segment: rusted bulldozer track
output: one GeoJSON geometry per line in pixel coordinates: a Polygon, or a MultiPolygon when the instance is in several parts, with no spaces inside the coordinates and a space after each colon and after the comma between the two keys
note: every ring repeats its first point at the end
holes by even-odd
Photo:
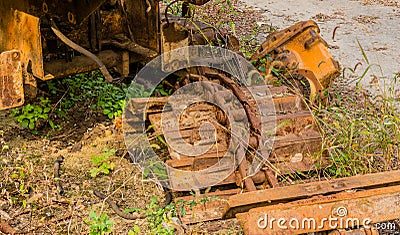
{"type": "MultiPolygon", "coordinates": [[[[372,225],[374,223],[400,218],[400,172],[396,171],[324,181],[313,182],[289,186],[283,186],[278,183],[277,174],[286,174],[298,171],[306,171],[313,170],[317,161],[323,164],[327,159],[315,159],[312,154],[321,151],[321,136],[312,116],[301,96],[291,93],[287,87],[280,87],[269,87],[273,99],[277,120],[276,141],[268,163],[256,174],[247,178],[254,187],[245,182],[246,177],[243,173],[248,169],[241,170],[239,165],[238,170],[218,184],[207,190],[203,195],[177,196],[173,200],[184,209],[185,214],[181,214],[181,221],[186,224],[237,217],[244,229],[245,234],[300,234],[319,231],[332,230],[329,234],[353,234],[344,233],[341,229],[358,226],[351,224],[344,224],[349,221],[357,221],[362,228],[362,221],[368,219],[370,227],[354,230],[358,234],[378,234],[372,225]],[[288,221],[294,218],[298,221],[307,221],[312,217],[316,222],[318,226],[300,227],[293,229],[278,228],[277,224],[260,228],[260,220],[266,215],[275,218],[282,218],[288,221]],[[346,221],[332,227],[324,219],[332,218],[337,221],[346,221]],[[337,215],[337,207],[346,211],[346,215],[337,215]],[[179,204],[183,201],[195,201],[195,205],[179,204]]],[[[181,135],[188,143],[195,144],[202,140],[198,134],[201,122],[207,121],[218,124],[216,128],[217,140],[213,148],[203,155],[193,157],[180,154],[169,148],[170,159],[165,161],[169,166],[183,170],[196,171],[212,166],[223,156],[227,148],[226,143],[229,139],[229,133],[225,130],[226,120],[217,107],[206,103],[201,103],[189,107],[182,116],[180,133],[174,133],[177,137],[181,135]]],[[[168,96],[149,99],[148,118],[156,134],[162,134],[161,123],[161,107],[167,102],[168,96]]],[[[255,105],[249,97],[248,88],[256,91],[265,91],[265,86],[255,86],[246,88],[239,88],[250,106],[255,105]]],[[[203,74],[202,79],[222,83],[214,73],[211,77],[203,74]]],[[[220,99],[224,97],[223,92],[215,92],[215,99],[220,99]]],[[[246,167],[250,164],[248,157],[243,160],[246,167]]],[[[142,102],[140,98],[133,102],[142,102]]]]}
{"type": "MultiPolygon", "coordinates": [[[[301,96],[291,93],[287,87],[268,87],[264,85],[249,87],[240,87],[224,74],[213,71],[201,75],[201,80],[223,84],[233,91],[245,108],[252,130],[246,157],[239,165],[238,169],[218,184],[209,189],[209,196],[217,196],[225,199],[238,193],[256,191],[261,189],[272,188],[278,185],[278,175],[296,172],[313,170],[316,162],[320,164],[324,162],[323,158],[317,159],[314,154],[321,151],[321,136],[316,126],[312,115],[301,96]],[[275,142],[269,161],[260,171],[250,177],[247,172],[254,155],[250,150],[258,148],[261,125],[274,126],[276,120],[278,127],[276,131],[275,142]],[[274,113],[262,113],[262,115],[274,117],[269,119],[264,119],[261,124],[260,114],[255,109],[256,105],[249,90],[258,95],[258,105],[273,105],[274,109],[269,111],[274,113]],[[266,91],[266,87],[270,92],[270,96],[266,91]]],[[[168,148],[170,157],[165,163],[174,168],[182,170],[197,171],[207,168],[217,163],[226,153],[230,139],[229,124],[222,110],[215,106],[207,103],[201,103],[189,107],[182,116],[180,133],[167,133],[171,136],[182,138],[188,143],[194,145],[202,143],[199,134],[199,129],[202,122],[214,123],[216,141],[212,148],[204,154],[196,157],[180,154],[172,148],[168,148]]],[[[164,98],[155,98],[148,100],[148,117],[156,135],[163,134],[161,122],[162,111],[159,107],[164,105],[169,97],[164,98]]],[[[214,102],[221,106],[230,100],[224,100],[227,91],[213,91],[214,102]]],[[[221,215],[196,218],[182,218],[185,223],[190,223],[221,218],[221,215]]],[[[187,79],[194,77],[198,81],[199,75],[188,75],[187,79]]],[[[181,199],[189,199],[189,197],[175,198],[176,202],[181,199]]],[[[140,99],[133,99],[133,102],[144,102],[140,99]]],[[[235,117],[239,119],[246,117],[235,117]]]]}
{"type": "MultiPolygon", "coordinates": [[[[235,120],[248,119],[250,134],[248,143],[244,144],[236,140],[236,154],[246,156],[241,160],[231,158],[238,166],[232,173],[205,191],[197,191],[195,196],[175,192],[175,202],[187,213],[180,213],[182,223],[189,224],[205,221],[237,217],[242,225],[246,234],[292,234],[331,230],[330,234],[377,234],[376,229],[363,226],[340,225],[334,228],[328,226],[292,228],[266,225],[267,216],[288,220],[292,219],[303,220],[311,217],[319,221],[327,217],[341,219],[370,219],[372,223],[400,218],[400,175],[398,171],[287,186],[280,184],[277,176],[314,170],[317,164],[322,168],[328,161],[322,149],[322,138],[314,118],[307,105],[317,98],[324,98],[324,91],[339,74],[339,64],[330,56],[327,43],[321,38],[317,24],[312,21],[303,21],[283,30],[271,33],[266,40],[250,59],[270,85],[275,79],[288,86],[275,87],[264,85],[243,87],[225,74],[208,68],[192,68],[184,71],[183,81],[174,85],[175,89],[200,80],[220,85],[229,90],[218,90],[205,84],[203,88],[215,105],[205,102],[192,105],[181,114],[179,121],[179,129],[168,135],[177,137],[194,146],[204,144],[199,131],[215,136],[208,151],[198,156],[192,156],[179,153],[170,146],[164,160],[166,164],[176,169],[191,171],[199,171],[219,163],[228,150],[228,143],[232,138],[224,107],[233,102],[226,93],[233,94],[244,108],[244,113],[232,110],[235,120]],[[262,126],[274,127],[274,144],[268,147],[266,156],[256,150],[262,142],[263,133],[262,126]],[[263,166],[250,174],[251,165],[258,158],[267,159],[263,166]],[[201,127],[202,122],[211,122],[214,128],[201,127]],[[177,203],[183,200],[197,202],[189,205],[177,203]],[[352,227],[362,227],[351,231],[343,231],[352,227]],[[274,109],[262,109],[270,105],[274,109]]],[[[0,21],[0,110],[21,106],[27,98],[35,96],[37,80],[47,80],[100,68],[108,80],[112,80],[106,68],[113,68],[124,78],[129,77],[131,63],[148,61],[158,55],[176,49],[192,45],[214,44],[239,53],[240,49],[238,40],[228,33],[199,22],[186,23],[186,17],[190,16],[189,4],[201,5],[209,0],[186,0],[183,4],[183,17],[168,16],[168,6],[162,17],[158,0],[132,0],[116,1],[94,0],[85,2],[77,0],[61,1],[0,1],[0,11],[4,19],[0,21]]],[[[161,125],[162,113],[171,111],[163,109],[168,97],[131,100],[148,106],[145,118],[153,128],[150,137],[164,135],[161,125]]],[[[164,55],[162,61],[163,69],[174,72],[174,59],[164,55]]],[[[141,117],[136,117],[128,121],[136,122],[141,117]]],[[[170,182],[177,185],[183,182],[170,182]]],[[[173,173],[167,171],[169,178],[173,173]]]]}
{"type": "MultiPolygon", "coordinates": [[[[253,58],[259,68],[263,66],[269,68],[263,76],[269,81],[274,75],[272,68],[282,70],[278,78],[288,80],[290,87],[286,86],[275,87],[263,85],[259,86],[242,87],[222,73],[205,68],[198,68],[195,74],[187,74],[182,81],[183,85],[199,81],[206,81],[219,84],[230,90],[243,106],[250,125],[251,135],[248,146],[242,146],[247,155],[233,173],[205,191],[196,191],[196,196],[174,193],[174,200],[184,213],[180,213],[181,221],[186,224],[237,217],[246,234],[298,234],[321,231],[330,231],[330,234],[378,234],[372,223],[386,221],[400,217],[400,203],[399,172],[391,172],[327,181],[321,181],[290,186],[284,186],[279,183],[278,176],[294,173],[315,170],[316,164],[323,168],[327,163],[327,157],[322,150],[322,138],[313,116],[306,103],[311,102],[318,96],[323,98],[322,90],[327,87],[338,74],[339,69],[337,64],[329,55],[324,41],[319,35],[319,29],[314,22],[301,22],[294,26],[270,36],[253,58]],[[265,164],[256,174],[248,175],[249,167],[256,156],[254,152],[260,142],[260,126],[272,124],[267,122],[276,122],[276,129],[274,145],[265,164]],[[318,226],[287,228],[288,226],[281,228],[276,224],[262,226],[267,223],[265,215],[283,219],[288,223],[292,218],[301,222],[313,218],[318,226]],[[260,120],[260,116],[269,114],[254,108],[273,102],[275,119],[264,119],[260,120]],[[326,223],[325,219],[346,221],[358,220],[359,224],[342,224],[335,226],[326,223]],[[304,81],[309,91],[304,98],[304,91],[297,86],[304,81]],[[249,91],[258,95],[256,104],[249,91]],[[272,57],[272,62],[262,63],[266,57],[272,57]],[[345,210],[347,214],[337,214],[338,209],[345,210]],[[369,224],[360,224],[364,219],[370,219],[369,224]],[[181,201],[195,201],[188,205],[181,201]]],[[[202,143],[199,131],[202,121],[214,123],[215,130],[206,130],[206,132],[214,131],[216,140],[212,148],[204,154],[195,157],[179,153],[169,146],[169,153],[165,163],[173,168],[189,171],[199,171],[217,164],[228,150],[227,143],[230,139],[229,125],[223,112],[224,104],[229,102],[224,91],[209,89],[213,97],[212,101],[222,109],[207,103],[201,103],[188,107],[179,119],[180,129],[174,133],[167,133],[172,136],[181,137],[188,143],[194,145],[202,143]]],[[[158,98],[148,100],[147,117],[156,135],[162,135],[161,118],[162,107],[167,101],[168,97],[158,98]]],[[[144,102],[137,99],[132,102],[144,102]]]]}

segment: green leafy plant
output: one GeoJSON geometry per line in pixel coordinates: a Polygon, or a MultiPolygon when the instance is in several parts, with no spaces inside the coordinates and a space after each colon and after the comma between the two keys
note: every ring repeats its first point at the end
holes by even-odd
{"type": "Polygon", "coordinates": [[[260,26],[257,24],[256,23],[253,27],[251,34],[247,34],[241,37],[240,39],[241,43],[241,47],[240,49],[243,54],[247,57],[245,58],[250,58],[255,50],[255,49],[259,47],[260,43],[257,38],[257,34],[258,35],[260,30],[260,26]]]}
{"type": "Polygon", "coordinates": [[[91,169],[90,171],[91,177],[95,177],[99,175],[100,174],[104,174],[106,175],[110,173],[110,171],[112,171],[115,165],[114,163],[109,160],[109,157],[115,154],[115,149],[109,149],[111,150],[105,149],[103,153],[100,155],[99,156],[95,155],[91,156],[92,161],[96,166],[91,169]]]}
{"type": "Polygon", "coordinates": [[[128,235],[137,235],[141,234],[141,231],[138,225],[134,225],[133,232],[132,230],[128,231],[128,235]]]}
{"type": "Polygon", "coordinates": [[[175,205],[176,204],[170,204],[165,207],[160,207],[159,204],[158,198],[154,196],[153,195],[150,199],[150,203],[146,206],[146,215],[147,221],[149,224],[149,233],[152,234],[158,234],[173,235],[175,230],[176,229],[172,226],[164,226],[163,223],[166,224],[170,223],[170,220],[169,215],[173,217],[177,216],[175,205]]]}
{"type": "Polygon", "coordinates": [[[125,104],[125,100],[118,100],[118,101],[114,103],[110,101],[106,102],[101,101],[98,103],[99,107],[103,109],[103,114],[108,116],[107,117],[110,119],[112,119],[116,117],[122,116],[123,111],[125,104]]]}
{"type": "Polygon", "coordinates": [[[151,163],[148,167],[146,167],[143,172],[143,177],[146,178],[150,176],[150,174],[158,178],[163,179],[167,179],[168,177],[165,166],[160,162],[153,162],[155,163],[151,163]]]}
{"type": "Polygon", "coordinates": [[[182,14],[182,2],[175,2],[172,0],[163,0],[162,2],[167,6],[169,6],[168,13],[179,16],[182,14]]]}
{"type": "Polygon", "coordinates": [[[31,185],[27,176],[27,173],[29,176],[30,172],[25,168],[19,167],[15,167],[10,175],[10,181],[11,179],[16,190],[11,194],[14,195],[10,197],[11,200],[13,204],[21,203],[24,208],[28,207],[27,206],[27,199],[29,196],[29,192],[34,189],[31,185]]]}
{"type": "MultiPolygon", "coordinates": [[[[146,209],[144,210],[137,208],[130,209],[124,210],[125,213],[136,212],[144,212],[146,216],[147,224],[148,222],[148,227],[145,234],[160,234],[171,235],[176,234],[176,225],[174,220],[178,215],[176,208],[176,204],[172,203],[164,207],[160,206],[160,202],[156,196],[152,196],[149,203],[146,205],[146,209]]],[[[132,232],[130,230],[128,234],[142,234],[140,228],[135,225],[132,232]]],[[[186,203],[184,200],[180,203],[186,203]]]]}
{"type": "Polygon", "coordinates": [[[50,100],[47,98],[40,97],[40,102],[37,104],[28,104],[20,108],[12,110],[11,116],[16,117],[16,121],[20,123],[22,128],[29,128],[30,130],[34,130],[37,125],[38,121],[42,120],[47,122],[53,130],[60,127],[55,125],[51,119],[50,120],[49,115],[52,109],[51,106],[50,100]]]}
{"type": "MultiPolygon", "coordinates": [[[[92,72],[73,75],[62,80],[58,86],[66,88],[65,93],[60,103],[61,109],[67,111],[74,107],[78,103],[83,104],[80,106],[87,106],[94,110],[100,111],[110,119],[117,117],[122,115],[127,88],[127,86],[123,83],[119,86],[117,86],[112,83],[107,82],[99,71],[92,71],[92,72]]],[[[55,90],[54,85],[49,86],[53,92],[55,90]]]]}
{"type": "Polygon", "coordinates": [[[93,235],[103,235],[112,232],[112,229],[111,229],[114,224],[114,222],[109,219],[107,214],[103,213],[101,215],[97,215],[97,213],[93,210],[91,210],[89,214],[90,220],[85,221],[90,225],[91,232],[88,234],[93,235]]]}
{"type": "Polygon", "coordinates": [[[155,92],[157,92],[162,96],[166,96],[171,95],[173,91],[172,89],[166,90],[166,89],[162,83],[158,84],[158,85],[155,90],[155,92]]]}

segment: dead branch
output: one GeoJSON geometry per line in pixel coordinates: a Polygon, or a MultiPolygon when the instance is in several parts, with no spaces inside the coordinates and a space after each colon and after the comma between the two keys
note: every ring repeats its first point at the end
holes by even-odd
{"type": "Polygon", "coordinates": [[[112,209],[117,215],[125,219],[130,220],[142,219],[146,217],[146,215],[142,214],[128,214],[124,213],[110,197],[108,197],[100,192],[96,190],[93,191],[93,192],[95,196],[96,196],[105,201],[112,209]]]}
{"type": "Polygon", "coordinates": [[[62,195],[64,194],[64,190],[61,183],[60,178],[59,169],[60,171],[61,163],[64,161],[64,157],[63,156],[59,156],[55,161],[54,166],[54,179],[56,182],[57,186],[59,190],[59,194],[62,195]]]}

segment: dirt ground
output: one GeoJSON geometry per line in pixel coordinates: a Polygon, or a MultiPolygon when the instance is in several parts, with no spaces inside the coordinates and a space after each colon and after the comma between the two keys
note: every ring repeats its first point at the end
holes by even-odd
{"type": "MultiPolygon", "coordinates": [[[[10,225],[19,232],[29,234],[86,234],[89,230],[86,221],[90,211],[94,210],[98,213],[106,211],[115,223],[115,230],[120,234],[126,234],[136,224],[142,225],[145,220],[128,221],[112,215],[103,201],[93,195],[92,191],[97,190],[114,198],[122,208],[144,208],[150,197],[154,195],[162,199],[164,192],[152,183],[143,181],[139,172],[129,159],[122,158],[125,154],[125,147],[122,132],[109,122],[101,122],[79,127],[86,131],[78,137],[72,139],[72,135],[52,140],[38,136],[36,138],[30,134],[20,130],[12,118],[7,117],[7,112],[1,112],[1,121],[0,128],[2,147],[8,146],[9,150],[2,151],[0,162],[3,179],[1,185],[0,210],[2,219],[6,219],[10,225]],[[92,155],[101,155],[105,149],[116,149],[116,154],[110,160],[115,163],[114,171],[109,175],[99,176],[94,178],[90,176],[90,169],[94,167],[91,159],[92,155]],[[54,162],[60,156],[64,157],[60,172],[60,181],[64,191],[62,195],[53,176],[54,162]]],[[[73,128],[74,123],[70,128],[64,128],[65,133],[73,128]]]]}
{"type": "MultiPolygon", "coordinates": [[[[162,189],[154,183],[143,180],[142,175],[132,162],[127,158],[122,132],[116,124],[94,113],[86,112],[83,107],[72,120],[63,123],[63,130],[49,136],[44,132],[34,136],[26,130],[22,130],[14,118],[9,116],[10,111],[0,111],[0,175],[4,177],[0,184],[0,222],[5,221],[19,233],[28,234],[88,234],[90,230],[88,224],[89,212],[94,210],[98,213],[105,212],[115,224],[113,230],[115,234],[126,234],[137,225],[144,230],[148,225],[146,219],[126,220],[115,214],[105,202],[94,195],[92,190],[97,190],[111,196],[121,208],[146,208],[151,196],[156,196],[162,204],[165,196],[162,189]],[[114,170],[108,175],[90,177],[90,170],[94,167],[91,157],[101,155],[106,149],[116,149],[116,154],[110,159],[115,165],[114,170]],[[60,172],[60,179],[54,179],[54,162],[60,156],[64,157],[60,172]],[[61,196],[57,181],[61,182],[64,192],[61,196]]],[[[244,3],[236,3],[234,7],[241,13],[231,19],[235,23],[238,36],[254,35],[261,43],[272,27],[282,29],[300,20],[314,19],[320,25],[322,34],[329,44],[333,54],[343,67],[353,68],[359,61],[363,64],[356,71],[359,76],[368,66],[355,39],[358,38],[372,64],[376,63],[381,65],[384,76],[378,76],[381,84],[395,72],[399,72],[399,50],[397,46],[400,40],[398,19],[400,15],[400,4],[396,1],[382,1],[316,0],[308,1],[244,0],[244,3]],[[333,28],[340,26],[333,40],[332,38],[333,28]],[[255,25],[259,25],[258,30],[254,30],[255,25]]],[[[195,233],[240,234],[236,220],[201,224],[189,228],[195,233]]],[[[380,74],[376,66],[373,72],[380,74]]],[[[365,85],[369,85],[371,81],[365,81],[365,85]]]]}

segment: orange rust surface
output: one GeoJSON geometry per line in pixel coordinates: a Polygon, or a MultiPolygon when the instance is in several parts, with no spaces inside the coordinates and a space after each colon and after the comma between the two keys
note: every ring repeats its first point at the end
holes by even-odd
{"type": "MultiPolygon", "coordinates": [[[[16,72],[8,66],[4,67],[4,62],[2,62],[2,71],[0,88],[2,93],[1,95],[0,109],[5,109],[20,106],[24,103],[24,94],[23,85],[25,84],[36,87],[36,78],[43,78],[44,76],[42,53],[42,48],[39,23],[39,18],[32,16],[20,11],[10,9],[8,3],[3,3],[2,7],[0,10],[3,20],[0,21],[0,52],[9,53],[7,52],[17,50],[18,52],[18,65],[15,64],[11,67],[18,68],[16,72]]],[[[5,60],[4,56],[1,60],[5,60]]],[[[15,52],[10,52],[12,54],[15,52]]]]}
{"type": "Polygon", "coordinates": [[[396,219],[400,218],[400,185],[375,189],[371,189],[357,192],[353,191],[343,192],[327,196],[316,197],[288,203],[256,208],[252,209],[245,215],[241,215],[239,218],[246,221],[241,221],[244,229],[244,233],[249,235],[254,234],[299,234],[336,229],[342,229],[361,225],[367,228],[375,223],[396,219]]]}
{"type": "Polygon", "coordinates": [[[19,106],[23,104],[24,102],[23,80],[22,73],[22,68],[20,58],[20,52],[15,50],[11,51],[4,52],[0,54],[0,110],[19,106]]]}
{"type": "Polygon", "coordinates": [[[177,203],[178,211],[180,212],[179,215],[183,224],[191,224],[205,221],[209,221],[219,219],[224,215],[229,208],[227,201],[223,199],[217,199],[209,201],[202,202],[197,199],[197,201],[193,201],[189,205],[186,200],[186,204],[182,205],[178,201],[177,203]]]}
{"type": "Polygon", "coordinates": [[[20,11],[8,9],[1,9],[2,15],[9,16],[3,19],[8,19],[0,22],[0,52],[11,50],[19,50],[21,54],[20,60],[26,70],[29,69],[35,77],[42,78],[44,77],[42,53],[42,48],[40,32],[39,18],[30,15],[20,11]]]}
{"type": "MultiPolygon", "coordinates": [[[[268,105],[273,101],[277,117],[264,120],[263,125],[272,125],[276,122],[278,126],[276,133],[274,148],[270,156],[269,161],[279,168],[281,174],[284,174],[297,171],[307,171],[313,169],[315,163],[318,159],[313,158],[313,154],[320,151],[321,147],[321,137],[318,130],[314,125],[314,121],[312,116],[305,106],[304,102],[299,96],[288,93],[287,88],[283,86],[276,88],[271,88],[271,92],[273,96],[273,100],[260,100],[261,111],[263,106],[268,105]]],[[[210,151],[203,155],[195,158],[174,152],[170,149],[171,160],[166,161],[168,165],[184,170],[198,170],[206,168],[217,163],[218,159],[225,154],[227,147],[224,143],[227,139],[223,133],[218,133],[218,142],[210,151]]],[[[167,99],[152,98],[147,100],[149,101],[148,118],[153,126],[156,134],[162,134],[161,121],[161,115],[162,107],[167,99]]],[[[170,136],[182,137],[185,141],[189,141],[196,133],[196,127],[202,121],[197,121],[187,125],[180,126],[180,134],[176,133],[170,133],[170,136]]],[[[194,109],[187,114],[193,112],[194,116],[204,117],[204,119],[217,111],[209,107],[203,109],[201,105],[193,107],[194,109]]],[[[264,86],[254,86],[249,88],[255,92],[262,91],[264,86]]],[[[225,92],[221,92],[218,96],[224,96],[225,92]]],[[[142,101],[136,99],[137,103],[142,101]]],[[[267,112],[262,114],[268,116],[267,112]]],[[[243,89],[246,94],[246,89],[243,89]]]]}
{"type": "Polygon", "coordinates": [[[256,206],[255,205],[299,199],[322,194],[335,193],[346,190],[370,187],[377,187],[392,183],[400,184],[400,170],[396,171],[378,173],[366,175],[362,175],[338,179],[307,183],[262,190],[235,195],[229,198],[229,204],[231,208],[238,208],[250,205],[256,206]]]}
{"type": "MultiPolygon", "coordinates": [[[[246,212],[255,207],[260,206],[271,205],[264,208],[270,208],[273,204],[282,209],[286,205],[290,208],[294,208],[298,205],[302,205],[304,201],[299,201],[305,198],[311,198],[307,201],[319,202],[314,196],[332,194],[348,190],[357,189],[362,190],[366,188],[379,188],[374,191],[385,194],[385,186],[391,184],[396,185],[400,185],[400,171],[387,172],[349,177],[347,178],[316,182],[280,187],[273,188],[251,192],[242,193],[240,189],[227,190],[207,193],[208,197],[216,196],[220,199],[227,199],[229,211],[224,209],[224,214],[219,211],[219,207],[202,206],[192,207],[187,215],[182,215],[185,219],[185,223],[192,223],[189,215],[198,214],[198,215],[211,214],[216,214],[212,218],[213,220],[226,218],[237,217],[242,226],[248,221],[250,213],[246,212]],[[276,204],[283,202],[293,202],[285,204],[276,204]],[[207,209],[207,213],[202,211],[207,209]],[[381,187],[384,190],[380,191],[381,187]]],[[[175,202],[182,200],[188,201],[197,200],[192,196],[175,198],[175,202]]],[[[225,200],[221,202],[214,202],[225,205],[225,200]]],[[[199,219],[204,217],[198,216],[195,221],[200,221],[199,219]]],[[[321,203],[326,203],[322,199],[321,203]]],[[[310,213],[314,210],[310,208],[310,213]]],[[[205,220],[211,220],[211,218],[205,220]]]]}

